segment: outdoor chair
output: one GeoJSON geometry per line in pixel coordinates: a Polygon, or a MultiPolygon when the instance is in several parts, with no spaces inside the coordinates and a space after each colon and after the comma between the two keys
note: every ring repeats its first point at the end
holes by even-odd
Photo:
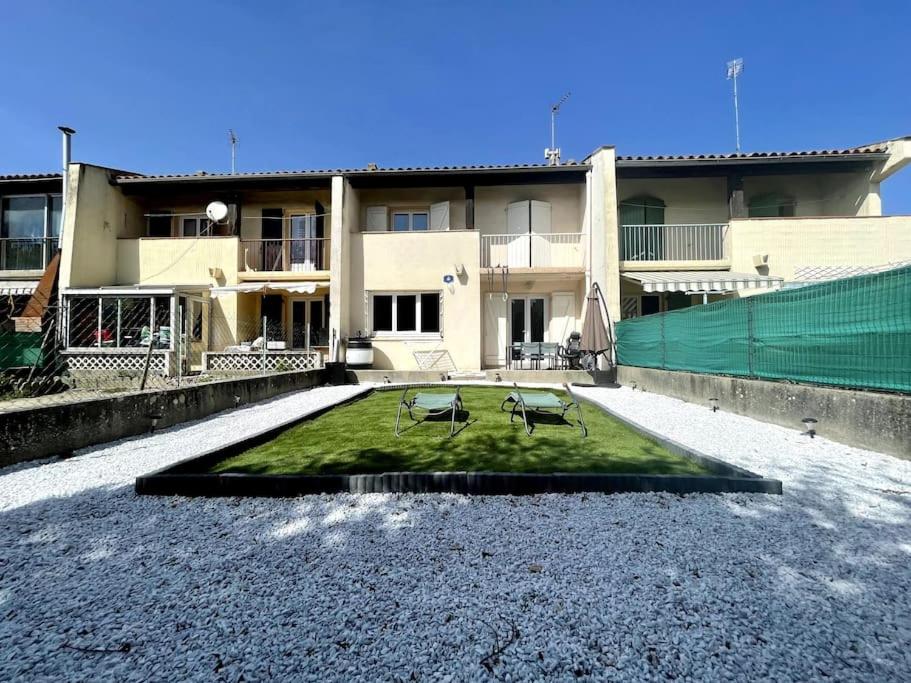
{"type": "Polygon", "coordinates": [[[450,431],[450,438],[455,434],[455,425],[457,414],[463,410],[463,406],[460,394],[460,387],[457,387],[455,393],[437,393],[417,392],[412,399],[406,401],[406,395],[411,387],[404,388],[398,407],[394,431],[396,437],[400,437],[400,421],[403,407],[407,410],[409,416],[413,422],[421,422],[430,417],[444,415],[451,412],[450,431]],[[415,409],[424,411],[425,415],[419,420],[414,414],[415,409]]]}
{"type": "Polygon", "coordinates": [[[564,388],[571,400],[568,404],[551,392],[526,392],[520,391],[518,385],[514,383],[514,389],[504,400],[501,405],[501,411],[505,409],[506,403],[512,403],[510,423],[512,423],[517,413],[521,414],[527,435],[531,436],[533,429],[529,424],[529,413],[541,415],[558,416],[562,419],[568,410],[575,407],[577,411],[578,422],[584,439],[587,435],[587,427],[585,426],[580,405],[573,395],[568,384],[564,383],[564,388]]]}
{"type": "Polygon", "coordinates": [[[547,369],[555,369],[557,361],[559,348],[560,344],[553,342],[540,342],[539,361],[539,369],[541,369],[541,361],[547,361],[547,369]]]}

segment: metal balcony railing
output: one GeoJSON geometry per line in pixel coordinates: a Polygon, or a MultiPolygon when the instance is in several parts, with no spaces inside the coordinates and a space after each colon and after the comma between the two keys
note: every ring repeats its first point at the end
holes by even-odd
{"type": "Polygon", "coordinates": [[[729,258],[727,243],[728,224],[676,224],[672,225],[621,225],[621,261],[722,261],[729,258]]]}
{"type": "Polygon", "coordinates": [[[44,270],[57,249],[57,238],[0,238],[0,271],[7,271],[44,270]]]}
{"type": "Polygon", "coordinates": [[[481,267],[507,266],[515,268],[582,268],[585,264],[585,253],[582,233],[547,233],[533,234],[497,234],[481,236],[481,267]]]}
{"type": "Polygon", "coordinates": [[[266,271],[306,272],[329,270],[330,238],[289,238],[285,239],[242,239],[243,262],[245,270],[266,271]]]}

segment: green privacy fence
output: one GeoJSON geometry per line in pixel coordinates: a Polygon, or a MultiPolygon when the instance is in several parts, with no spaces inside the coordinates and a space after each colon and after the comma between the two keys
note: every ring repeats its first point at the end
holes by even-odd
{"type": "Polygon", "coordinates": [[[43,337],[41,333],[18,333],[10,331],[0,332],[0,370],[19,367],[28,367],[40,362],[42,341],[43,337]]]}
{"type": "Polygon", "coordinates": [[[617,358],[620,365],[813,383],[851,387],[911,392],[911,266],[884,272],[845,279],[621,321],[616,324],[617,358]]]}

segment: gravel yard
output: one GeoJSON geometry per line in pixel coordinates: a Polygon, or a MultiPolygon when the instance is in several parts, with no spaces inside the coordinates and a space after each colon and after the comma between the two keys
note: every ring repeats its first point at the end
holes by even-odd
{"type": "Polygon", "coordinates": [[[355,387],[327,387],[275,399],[153,434],[82,451],[70,460],[0,469],[0,680],[255,680],[272,677],[288,680],[505,680],[598,678],[712,680],[908,680],[911,676],[911,462],[805,437],[793,431],[630,389],[579,389],[581,393],[687,445],[784,482],[784,496],[644,494],[469,498],[446,495],[323,496],[294,499],[203,499],[135,497],[134,477],[218,445],[221,440],[350,396],[355,387]]]}

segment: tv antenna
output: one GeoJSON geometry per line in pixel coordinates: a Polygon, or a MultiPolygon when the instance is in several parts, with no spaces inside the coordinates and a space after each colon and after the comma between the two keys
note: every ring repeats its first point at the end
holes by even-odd
{"type": "Polygon", "coordinates": [[[744,64],[742,58],[737,58],[727,62],[727,79],[733,81],[733,93],[735,120],[736,146],[736,150],[739,154],[741,147],[738,93],[737,78],[743,72],[744,64]]]}
{"type": "Polygon", "coordinates": [[[560,164],[560,160],[561,150],[556,147],[556,117],[562,105],[567,101],[572,92],[566,92],[559,101],[552,105],[551,110],[551,144],[549,148],[545,149],[544,157],[548,160],[549,165],[556,166],[560,164]]]}
{"type": "Polygon", "coordinates": [[[229,129],[228,133],[229,137],[229,141],[231,145],[231,173],[232,175],[236,174],[236,147],[238,139],[233,130],[234,129],[229,129]]]}

